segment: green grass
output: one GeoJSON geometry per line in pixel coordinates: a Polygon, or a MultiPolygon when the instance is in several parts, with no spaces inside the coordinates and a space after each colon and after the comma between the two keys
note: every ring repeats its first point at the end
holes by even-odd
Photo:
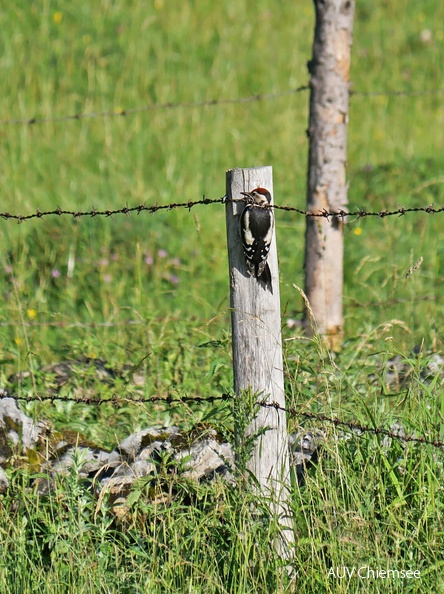
{"type": "MultiPolygon", "coordinates": [[[[18,224],[1,220],[0,384],[13,373],[33,369],[37,379],[20,387],[28,394],[44,395],[49,380],[37,372],[44,365],[85,355],[106,360],[115,369],[137,364],[148,376],[143,395],[213,395],[230,390],[232,382],[224,208],[213,206],[110,219],[47,218],[18,224]]],[[[5,83],[0,101],[0,119],[43,117],[126,109],[156,103],[180,103],[284,91],[307,83],[314,17],[310,0],[294,3],[242,0],[144,3],[137,0],[65,3],[46,0],[30,4],[21,0],[1,11],[0,66],[5,83]]],[[[225,194],[225,169],[273,164],[276,203],[305,208],[308,94],[304,92],[262,102],[146,111],[125,116],[29,125],[0,124],[1,210],[17,214],[59,207],[70,209],[108,208],[220,197],[225,194]]],[[[0,501],[1,556],[0,589],[6,592],[163,592],[285,591],[286,584],[268,545],[272,524],[249,517],[249,495],[241,496],[226,487],[178,486],[176,496],[164,507],[151,505],[145,496],[134,502],[130,523],[116,521],[106,500],[100,506],[84,485],[69,476],[53,497],[42,499],[26,489],[31,471],[18,464],[8,470],[12,487],[0,501]]],[[[352,220],[345,230],[345,338],[343,351],[333,361],[322,347],[284,326],[286,389],[290,406],[386,426],[399,421],[408,429],[434,438],[442,432],[443,391],[437,378],[429,386],[420,381],[419,369],[425,362],[409,356],[415,344],[442,351],[444,254],[440,241],[441,215],[411,214],[400,218],[352,220]],[[386,387],[381,365],[398,352],[409,360],[415,381],[407,392],[386,387]],[[422,258],[424,262],[406,279],[406,272],[422,258]]],[[[387,449],[378,437],[353,438],[345,443],[329,428],[327,444],[303,486],[293,491],[298,540],[299,591],[346,591],[347,584],[327,578],[329,567],[362,563],[377,568],[421,569],[421,583],[374,582],[375,592],[442,590],[442,455],[432,448],[394,443],[387,449]]],[[[352,96],[348,146],[349,199],[351,208],[381,209],[444,203],[444,110],[441,93],[417,96],[352,96]]],[[[351,76],[355,92],[396,90],[418,91],[443,87],[443,5],[436,0],[357,1],[351,76]]],[[[127,403],[135,389],[127,384],[106,385],[81,377],[73,381],[105,397],[117,392],[126,400],[122,407],[39,403],[24,406],[29,415],[49,418],[58,430],[75,430],[102,446],[112,447],[129,433],[147,425],[175,423],[187,428],[209,415],[214,425],[231,427],[226,411],[201,406],[165,408],[127,403]]],[[[295,285],[303,286],[304,219],[298,215],[281,211],[276,213],[283,319],[300,317],[303,304],[295,285]]],[[[350,591],[366,591],[367,584],[356,582],[350,591]]]]}

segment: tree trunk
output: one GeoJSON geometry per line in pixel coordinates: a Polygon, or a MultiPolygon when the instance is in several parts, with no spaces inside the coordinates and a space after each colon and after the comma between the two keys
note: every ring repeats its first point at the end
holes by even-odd
{"type": "MultiPolygon", "coordinates": [[[[312,59],[307,66],[311,75],[310,86],[310,110],[308,136],[310,140],[307,191],[307,210],[312,212],[345,210],[347,206],[346,166],[347,128],[349,105],[349,80],[353,22],[355,0],[315,0],[316,19],[312,59]]],[[[329,346],[335,350],[340,348],[343,335],[343,314],[342,303],[343,281],[343,217],[306,217],[305,275],[305,291],[310,307],[306,306],[304,323],[307,333],[318,332],[325,337],[329,346]]]]}

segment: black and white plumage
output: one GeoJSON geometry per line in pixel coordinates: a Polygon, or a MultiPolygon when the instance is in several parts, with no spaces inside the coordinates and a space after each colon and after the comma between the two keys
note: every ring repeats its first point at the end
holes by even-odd
{"type": "Polygon", "coordinates": [[[248,200],[242,212],[240,219],[240,228],[244,254],[249,272],[253,276],[257,279],[260,284],[272,292],[271,274],[267,259],[273,235],[274,223],[273,209],[269,207],[271,203],[271,195],[269,191],[263,188],[259,187],[249,192],[241,192],[248,200]]]}

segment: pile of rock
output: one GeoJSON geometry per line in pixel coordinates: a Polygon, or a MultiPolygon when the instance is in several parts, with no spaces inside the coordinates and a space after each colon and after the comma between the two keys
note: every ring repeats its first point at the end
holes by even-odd
{"type": "MultiPolygon", "coordinates": [[[[213,480],[218,477],[227,481],[233,481],[234,455],[231,445],[220,437],[213,428],[203,427],[198,431],[183,431],[176,427],[151,427],[130,435],[111,451],[84,442],[77,436],[70,440],[67,435],[56,434],[44,421],[35,422],[19,409],[16,399],[0,388],[0,493],[8,489],[8,480],[5,468],[12,466],[24,455],[33,469],[40,472],[47,478],[39,480],[37,487],[42,493],[48,490],[57,475],[70,472],[75,464],[79,478],[89,480],[96,490],[101,493],[106,490],[117,496],[126,497],[135,481],[141,477],[156,478],[166,459],[171,470],[180,474],[184,478],[201,482],[213,480]]],[[[438,376],[444,378],[444,356],[418,348],[413,351],[409,360],[398,355],[386,362],[378,376],[369,376],[370,381],[378,381],[382,378],[388,388],[397,390],[416,381],[428,384],[438,376]]],[[[40,371],[51,376],[52,380],[48,389],[48,396],[57,397],[61,390],[76,376],[89,376],[83,372],[88,369],[96,381],[107,384],[119,378],[130,382],[134,386],[142,386],[145,380],[143,374],[136,377],[134,368],[127,366],[119,370],[111,369],[105,361],[85,358],[77,361],[71,360],[48,366],[40,371]]],[[[290,460],[300,482],[304,481],[304,474],[307,464],[315,462],[317,454],[326,438],[323,431],[308,432],[301,430],[289,437],[290,460]]],[[[9,378],[11,383],[19,384],[30,378],[30,372],[23,372],[9,378]]],[[[85,386],[74,386],[73,390],[85,390],[85,386]]]]}
{"type": "MultiPolygon", "coordinates": [[[[216,430],[204,426],[200,431],[185,432],[176,427],[157,427],[147,428],[130,435],[111,451],[83,443],[77,438],[75,443],[62,437],[55,442],[49,426],[43,422],[36,423],[18,408],[16,400],[0,389],[0,493],[8,488],[8,480],[4,469],[13,462],[14,457],[21,455],[33,460],[33,464],[39,461],[39,469],[46,478],[38,480],[37,488],[42,494],[47,491],[58,474],[67,474],[76,463],[79,478],[89,480],[100,493],[105,489],[115,496],[127,496],[134,482],[141,477],[156,477],[166,459],[169,467],[177,472],[184,478],[202,483],[219,478],[229,482],[233,481],[234,454],[231,445],[219,437],[216,430]],[[46,455],[48,441],[52,442],[50,456],[46,455]]],[[[290,436],[289,443],[292,463],[296,468],[298,476],[302,480],[303,471],[323,439],[322,435],[301,432],[290,436]]]]}

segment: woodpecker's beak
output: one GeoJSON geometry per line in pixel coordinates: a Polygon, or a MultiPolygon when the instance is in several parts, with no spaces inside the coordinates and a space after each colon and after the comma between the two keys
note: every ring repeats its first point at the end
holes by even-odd
{"type": "Polygon", "coordinates": [[[239,192],[245,197],[244,200],[246,204],[250,203],[250,204],[255,202],[252,192],[239,192]]]}
{"type": "Polygon", "coordinates": [[[253,192],[239,192],[242,194],[247,198],[248,198],[248,202],[258,207],[267,207],[269,203],[267,199],[264,194],[259,192],[255,190],[251,191],[253,192]]]}

